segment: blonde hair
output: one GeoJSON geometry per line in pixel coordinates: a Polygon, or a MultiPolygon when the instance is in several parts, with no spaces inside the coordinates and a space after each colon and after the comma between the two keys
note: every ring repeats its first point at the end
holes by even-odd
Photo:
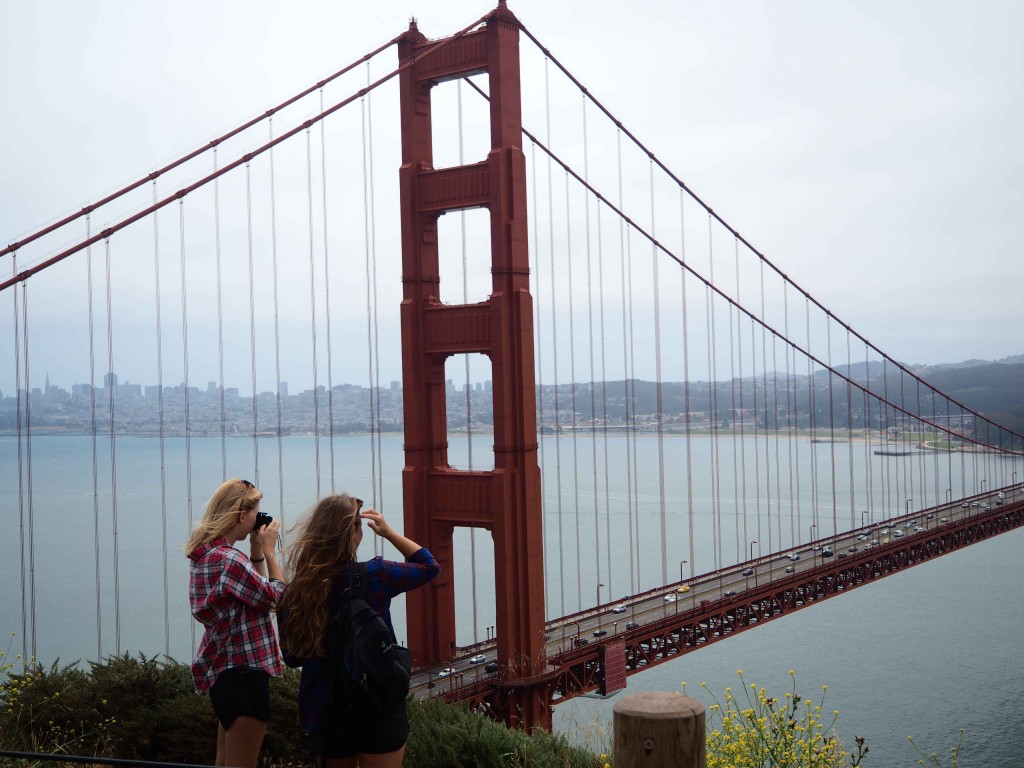
{"type": "Polygon", "coordinates": [[[295,527],[296,534],[287,556],[288,584],[279,603],[278,620],[290,654],[303,658],[322,657],[325,651],[323,641],[328,618],[329,601],[335,578],[346,565],[355,561],[358,543],[357,536],[361,523],[359,513],[362,501],[346,494],[324,497],[295,527]]]}
{"type": "Polygon", "coordinates": [[[237,514],[256,508],[264,494],[247,481],[235,478],[226,481],[216,490],[205,507],[203,516],[191,533],[184,548],[185,555],[189,555],[198,547],[226,535],[238,521],[237,514]]]}

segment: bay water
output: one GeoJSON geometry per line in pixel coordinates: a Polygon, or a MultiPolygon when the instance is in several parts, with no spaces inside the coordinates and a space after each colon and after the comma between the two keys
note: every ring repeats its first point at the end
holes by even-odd
{"type": "MultiPolygon", "coordinates": [[[[401,435],[324,437],[159,439],[148,437],[93,438],[84,436],[0,437],[0,523],[4,525],[0,630],[11,633],[11,653],[35,654],[43,664],[91,659],[127,650],[189,661],[200,633],[189,615],[184,541],[209,496],[225,476],[250,479],[265,493],[261,508],[291,526],[318,496],[334,490],[360,496],[402,529],[401,435]]],[[[547,616],[556,617],[601,603],[887,517],[1007,484],[1020,463],[994,457],[883,457],[856,441],[813,445],[805,436],[767,440],[581,436],[542,437],[547,616]]],[[[839,733],[851,745],[855,734],[867,738],[870,766],[917,765],[907,735],[948,764],[948,750],[965,728],[962,765],[1024,766],[1024,672],[1016,662],[1024,643],[1024,531],[1015,531],[938,559],[630,677],[627,690],[607,700],[583,697],[555,708],[556,728],[599,749],[610,732],[611,710],[617,698],[641,690],[682,690],[710,703],[701,681],[716,695],[741,685],[735,671],[779,698],[790,688],[789,669],[795,670],[798,693],[818,699],[827,684],[825,712],[840,708],[839,733]]],[[[458,643],[465,644],[488,637],[494,622],[493,546],[487,531],[456,531],[458,643]]],[[[488,469],[489,435],[452,436],[448,461],[458,468],[488,469]]],[[[392,555],[367,536],[359,556],[392,555]]],[[[398,599],[394,610],[398,634],[405,635],[404,603],[398,599]]]]}

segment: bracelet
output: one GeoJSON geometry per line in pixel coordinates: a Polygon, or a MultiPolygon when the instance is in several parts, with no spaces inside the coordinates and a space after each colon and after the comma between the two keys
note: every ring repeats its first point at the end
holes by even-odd
{"type": "Polygon", "coordinates": [[[264,562],[266,558],[264,557],[256,558],[252,558],[251,556],[250,560],[251,562],[256,563],[264,562]]]}

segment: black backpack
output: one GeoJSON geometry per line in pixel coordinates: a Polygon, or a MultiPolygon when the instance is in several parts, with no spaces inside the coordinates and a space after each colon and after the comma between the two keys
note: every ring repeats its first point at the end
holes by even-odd
{"type": "Polygon", "coordinates": [[[406,699],[409,693],[411,670],[411,655],[407,648],[398,645],[392,632],[382,618],[367,602],[367,563],[353,563],[349,578],[349,587],[344,590],[339,608],[329,620],[327,628],[327,653],[332,706],[346,708],[369,705],[379,711],[387,711],[406,699]]]}

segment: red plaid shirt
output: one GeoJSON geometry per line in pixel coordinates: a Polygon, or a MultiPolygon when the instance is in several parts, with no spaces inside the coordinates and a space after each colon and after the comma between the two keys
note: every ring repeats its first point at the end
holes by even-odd
{"type": "Polygon", "coordinates": [[[283,670],[278,641],[271,615],[284,589],[284,581],[266,580],[255,569],[246,555],[228,544],[226,538],[220,538],[198,547],[190,555],[190,603],[193,616],[205,626],[205,632],[191,668],[196,692],[203,693],[211,687],[219,674],[229,668],[242,667],[261,669],[274,676],[282,676],[283,670]]]}

